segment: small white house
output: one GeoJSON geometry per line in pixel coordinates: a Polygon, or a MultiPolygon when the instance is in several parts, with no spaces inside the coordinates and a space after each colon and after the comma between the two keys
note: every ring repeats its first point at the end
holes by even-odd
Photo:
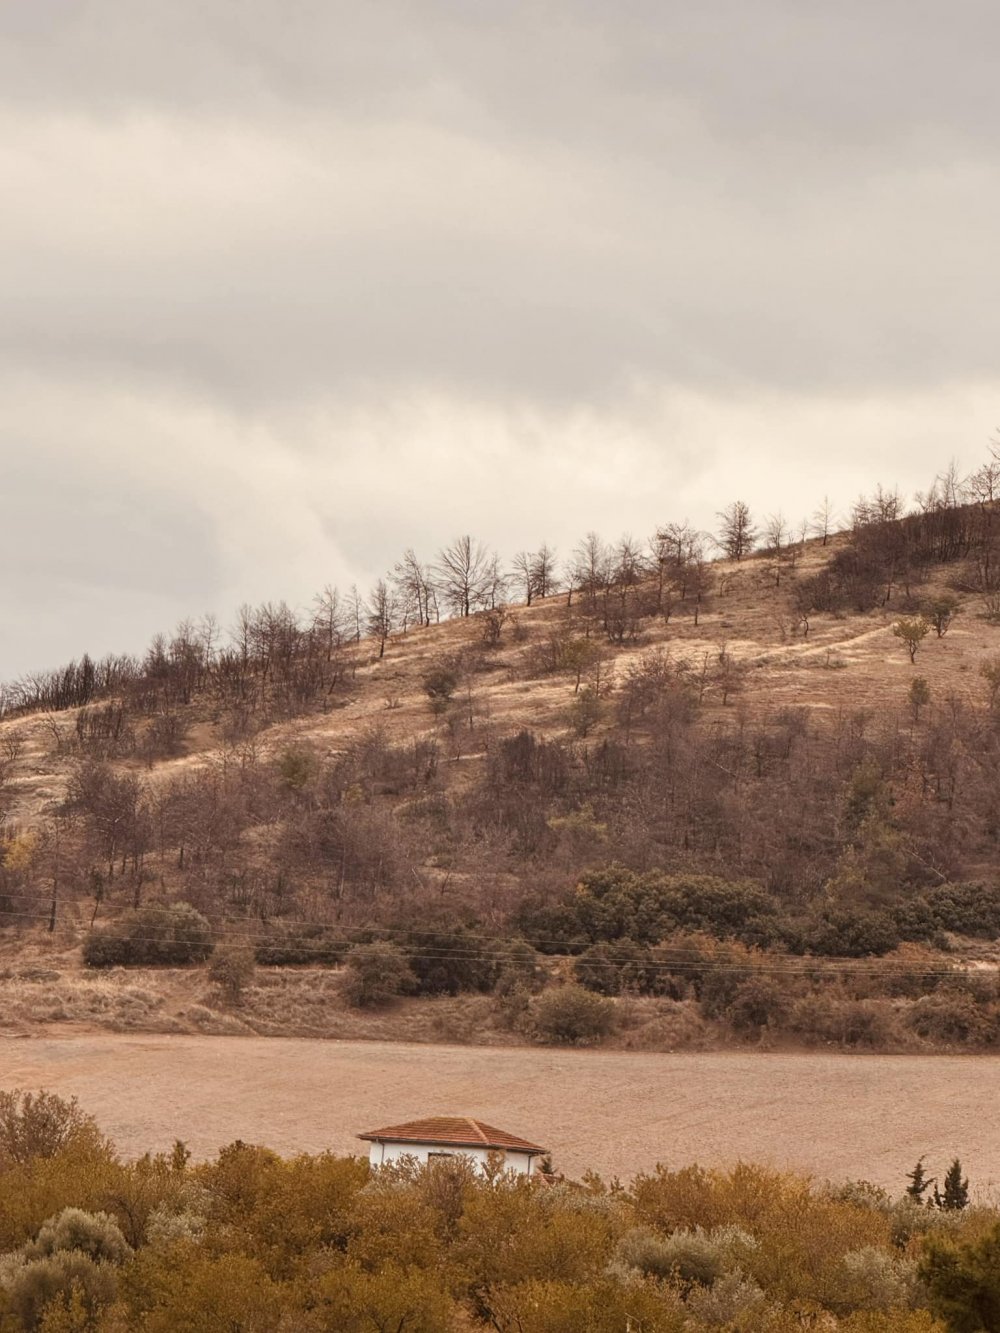
{"type": "Polygon", "coordinates": [[[535,1158],[545,1155],[549,1150],[472,1118],[439,1116],[408,1122],[360,1134],[359,1138],[370,1143],[370,1161],[375,1166],[409,1156],[421,1163],[458,1156],[470,1157],[480,1168],[485,1166],[491,1154],[503,1154],[505,1169],[531,1176],[535,1158]]]}

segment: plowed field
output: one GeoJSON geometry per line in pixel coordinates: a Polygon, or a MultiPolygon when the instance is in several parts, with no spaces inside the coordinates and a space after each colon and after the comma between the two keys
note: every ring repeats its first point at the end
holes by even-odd
{"type": "Polygon", "coordinates": [[[823,1178],[864,1177],[899,1191],[906,1172],[921,1154],[936,1171],[957,1154],[980,1192],[1000,1185],[1000,1142],[995,1113],[1000,1087],[1000,1058],[738,1053],[644,1054],[221,1037],[80,1035],[60,1038],[0,1039],[0,1087],[44,1088],[79,1098],[126,1155],[165,1147],[182,1137],[201,1158],[236,1138],[267,1144],[284,1153],[321,1150],[360,1151],[356,1132],[433,1113],[470,1114],[551,1147],[557,1166],[573,1176],[589,1168],[625,1178],[658,1162],[726,1164],[742,1158],[803,1169],[823,1178]]]}

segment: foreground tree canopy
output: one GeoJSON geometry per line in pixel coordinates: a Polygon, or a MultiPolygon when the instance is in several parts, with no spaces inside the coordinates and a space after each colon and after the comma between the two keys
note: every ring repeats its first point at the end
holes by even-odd
{"type": "Polygon", "coordinates": [[[625,1186],[593,1177],[570,1183],[555,1175],[532,1181],[495,1167],[480,1175],[462,1158],[373,1170],[365,1159],[318,1154],[284,1159],[264,1147],[234,1142],[208,1163],[193,1165],[184,1146],[124,1163],[79,1107],[48,1094],[3,1093],[0,1122],[0,1327],[10,1333],[102,1333],[240,1330],[250,1333],[468,1333],[477,1327],[500,1333],[619,1333],[630,1326],[652,1333],[701,1333],[714,1329],[792,1333],[805,1327],[872,1333],[973,1333],[1000,1328],[1000,1217],[994,1209],[927,1207],[909,1192],[896,1199],[863,1181],[829,1187],[746,1163],[727,1171],[660,1167],[625,1186]]]}

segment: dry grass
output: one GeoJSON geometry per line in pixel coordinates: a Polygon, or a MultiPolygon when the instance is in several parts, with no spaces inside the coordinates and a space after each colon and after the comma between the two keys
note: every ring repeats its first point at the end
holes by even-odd
{"type": "MultiPolygon", "coordinates": [[[[639,644],[606,645],[608,681],[640,653],[659,648],[696,665],[724,650],[752,668],[738,707],[751,716],[789,705],[831,713],[901,705],[914,673],[924,675],[936,697],[983,698],[980,662],[1000,652],[1000,627],[980,618],[977,598],[969,595],[946,638],[927,638],[913,667],[890,628],[899,610],[894,606],[867,613],[815,616],[807,639],[795,635],[789,605],[789,577],[776,588],[764,557],[737,564],[721,561],[715,566],[719,586],[697,628],[688,615],[646,620],[639,644]]],[[[308,744],[329,755],[345,748],[368,728],[379,727],[391,743],[436,736],[457,780],[473,775],[491,737],[528,725],[542,736],[566,735],[574,682],[564,676],[531,676],[531,648],[567,627],[564,595],[517,608],[518,634],[506,629],[500,646],[485,650],[479,619],[453,621],[393,637],[382,660],[375,659],[367,642],[356,647],[348,685],[327,711],[272,725],[257,739],[261,752],[278,752],[291,745],[308,744]],[[476,724],[476,744],[468,752],[431,713],[421,683],[430,666],[463,653],[475,664],[457,698],[470,688],[476,724]]],[[[0,722],[0,735],[18,730],[25,741],[9,791],[11,820],[31,825],[66,794],[76,714],[72,711],[0,722]]],[[[145,767],[139,760],[121,761],[151,782],[212,760],[222,742],[209,712],[195,705],[187,755],[145,767]]],[[[810,575],[823,565],[841,537],[827,548],[808,542],[798,572],[810,575]]],[[[928,588],[945,587],[952,572],[947,567],[932,572],[928,588]]],[[[733,709],[707,699],[707,717],[733,709]]]]}

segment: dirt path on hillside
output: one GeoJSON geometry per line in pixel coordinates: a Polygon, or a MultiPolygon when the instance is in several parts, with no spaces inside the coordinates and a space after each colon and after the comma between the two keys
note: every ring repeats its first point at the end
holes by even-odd
{"type": "Polygon", "coordinates": [[[235,1138],[265,1143],[281,1151],[359,1151],[356,1132],[433,1113],[471,1114],[551,1147],[558,1165],[571,1175],[591,1167],[606,1175],[630,1176],[658,1162],[724,1164],[743,1158],[798,1168],[826,1178],[864,1177],[899,1192],[914,1161],[923,1154],[937,1171],[957,1154],[978,1189],[1000,1194],[1000,1138],[995,1128],[1000,1058],[718,1053],[661,1054],[457,1047],[300,1039],[90,1035],[0,1040],[0,1087],[44,1088],[78,1097],[127,1155],[167,1147],[179,1136],[202,1158],[235,1138]]]}

